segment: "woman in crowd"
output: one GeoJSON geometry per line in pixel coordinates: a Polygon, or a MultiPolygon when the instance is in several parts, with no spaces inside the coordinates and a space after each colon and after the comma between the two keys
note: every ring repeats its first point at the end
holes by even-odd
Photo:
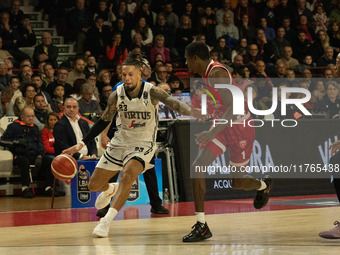
{"type": "Polygon", "coordinates": [[[248,45],[247,40],[246,38],[241,38],[237,43],[235,48],[232,52],[231,57],[232,61],[236,55],[240,55],[242,56],[246,54],[247,53],[247,49],[248,45]]]}
{"type": "Polygon", "coordinates": [[[226,41],[224,37],[219,37],[218,40],[217,44],[214,48],[215,51],[218,52],[218,61],[223,64],[228,65],[230,64],[232,60],[231,57],[231,51],[228,47],[226,43],[226,41]]]}
{"type": "Polygon", "coordinates": [[[153,65],[155,60],[156,55],[159,54],[162,56],[162,61],[165,62],[170,62],[170,52],[168,48],[164,47],[165,37],[161,34],[158,35],[156,35],[155,39],[154,46],[150,51],[150,59],[151,65],[153,65]]]}
{"type": "Polygon", "coordinates": [[[142,36],[142,43],[143,45],[147,45],[151,44],[153,40],[153,36],[152,31],[147,24],[145,19],[144,17],[140,17],[138,20],[135,28],[131,30],[131,41],[136,33],[140,33],[142,36]]]}
{"type": "Polygon", "coordinates": [[[54,150],[54,142],[55,142],[53,134],[53,130],[56,123],[58,122],[59,118],[58,114],[54,112],[50,112],[48,115],[47,121],[45,125],[45,127],[41,132],[41,136],[45,151],[47,156],[54,158],[55,151],[54,150]]]}

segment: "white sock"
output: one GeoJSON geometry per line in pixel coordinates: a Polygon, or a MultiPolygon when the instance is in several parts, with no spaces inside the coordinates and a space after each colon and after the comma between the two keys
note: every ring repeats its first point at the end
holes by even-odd
{"type": "Polygon", "coordinates": [[[119,183],[109,183],[109,188],[105,191],[103,192],[108,195],[109,195],[113,193],[113,195],[115,195],[118,189],[119,183]]]}
{"type": "Polygon", "coordinates": [[[22,191],[25,191],[23,190],[28,189],[28,186],[22,186],[22,191]]]}
{"type": "Polygon", "coordinates": [[[266,183],[264,181],[260,181],[261,185],[260,188],[256,189],[259,191],[266,189],[267,187],[266,183]]]}
{"type": "Polygon", "coordinates": [[[205,213],[203,212],[195,212],[198,223],[199,222],[203,224],[205,224],[206,220],[205,219],[205,213]]]}
{"type": "Polygon", "coordinates": [[[104,218],[110,222],[115,218],[118,213],[118,211],[114,208],[109,208],[108,212],[107,213],[104,218]]]}

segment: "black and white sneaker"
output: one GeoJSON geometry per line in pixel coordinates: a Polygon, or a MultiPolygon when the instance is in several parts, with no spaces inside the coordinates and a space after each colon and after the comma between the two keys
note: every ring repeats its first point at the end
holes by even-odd
{"type": "Polygon", "coordinates": [[[203,223],[198,222],[191,228],[193,229],[188,235],[184,236],[182,241],[185,242],[196,242],[207,239],[213,236],[208,226],[207,227],[207,223],[203,224],[203,223]]]}
{"type": "Polygon", "coordinates": [[[267,186],[264,190],[258,191],[254,200],[254,206],[256,209],[260,209],[266,206],[268,202],[269,198],[269,194],[272,187],[273,183],[272,179],[267,175],[263,180],[266,184],[267,186]]]}

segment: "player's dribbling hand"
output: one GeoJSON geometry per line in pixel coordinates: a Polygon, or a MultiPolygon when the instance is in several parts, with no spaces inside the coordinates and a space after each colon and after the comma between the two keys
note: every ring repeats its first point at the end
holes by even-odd
{"type": "Polygon", "coordinates": [[[340,140],[339,140],[335,142],[329,146],[329,150],[331,150],[331,155],[332,155],[337,151],[340,149],[340,140]]]}
{"type": "Polygon", "coordinates": [[[199,144],[205,145],[215,137],[215,133],[211,131],[204,131],[198,134],[195,134],[196,138],[196,143],[199,144]]]}
{"type": "Polygon", "coordinates": [[[77,144],[69,148],[62,151],[62,154],[66,154],[71,155],[71,156],[77,152],[82,149],[83,145],[80,143],[77,144]]]}

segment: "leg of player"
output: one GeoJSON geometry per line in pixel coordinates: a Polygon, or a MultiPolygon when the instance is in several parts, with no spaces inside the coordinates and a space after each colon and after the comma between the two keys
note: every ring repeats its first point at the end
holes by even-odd
{"type": "MultiPolygon", "coordinates": [[[[206,183],[204,178],[193,178],[193,189],[195,208],[195,212],[197,220],[196,224],[193,226],[193,230],[187,235],[183,237],[183,242],[195,242],[203,240],[211,237],[212,235],[207,224],[205,219],[204,206],[204,202],[206,191],[206,183]]],[[[195,166],[207,166],[211,164],[216,157],[209,149],[203,148],[199,152],[197,157],[191,167],[191,171],[195,171],[195,166]]]]}
{"type": "Polygon", "coordinates": [[[119,184],[117,183],[108,183],[109,180],[119,172],[120,171],[111,171],[104,169],[100,168],[96,168],[93,174],[90,179],[88,187],[91,192],[97,192],[102,191],[102,192],[97,198],[95,205],[96,208],[99,209],[103,208],[109,204],[113,195],[117,192],[119,184]]]}
{"type": "Polygon", "coordinates": [[[262,180],[258,180],[244,176],[243,178],[233,178],[232,181],[232,188],[234,189],[249,190],[257,190],[257,192],[253,203],[255,208],[258,209],[265,207],[268,202],[269,198],[269,193],[272,187],[272,179],[268,176],[267,176],[262,180]]]}
{"type": "Polygon", "coordinates": [[[117,192],[114,197],[110,208],[105,216],[106,217],[101,218],[99,223],[96,227],[93,232],[93,237],[108,237],[109,230],[110,224],[117,214],[119,210],[123,207],[129,196],[130,191],[133,183],[140,173],[143,171],[144,167],[141,162],[134,159],[130,159],[124,166],[122,172],[120,176],[119,184],[117,192]]]}

